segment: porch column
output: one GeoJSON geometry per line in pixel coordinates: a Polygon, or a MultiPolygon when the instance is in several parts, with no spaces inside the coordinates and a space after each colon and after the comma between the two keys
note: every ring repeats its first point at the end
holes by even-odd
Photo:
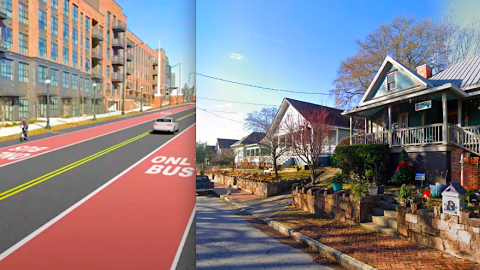
{"type": "Polygon", "coordinates": [[[461,127],[462,125],[462,100],[458,100],[457,102],[458,104],[457,108],[458,106],[458,127],[461,127]]]}
{"type": "Polygon", "coordinates": [[[372,123],[373,123],[371,118],[369,118],[369,123],[370,133],[373,133],[373,127],[372,123]]]}
{"type": "Polygon", "coordinates": [[[368,133],[368,122],[366,117],[364,120],[365,124],[364,129],[365,127],[365,133],[368,133]]]}
{"type": "Polygon", "coordinates": [[[388,119],[389,117],[388,124],[388,129],[386,130],[390,131],[388,133],[388,138],[389,144],[391,147],[392,143],[392,139],[393,131],[391,127],[392,127],[392,105],[389,105],[388,108],[388,119]]]}
{"type": "Polygon", "coordinates": [[[354,117],[350,116],[350,145],[354,144],[353,143],[353,118],[354,117]]]}
{"type": "Polygon", "coordinates": [[[443,118],[442,135],[443,141],[446,145],[448,142],[448,138],[447,123],[448,119],[447,110],[447,93],[445,92],[443,93],[442,94],[442,104],[443,118]]]}

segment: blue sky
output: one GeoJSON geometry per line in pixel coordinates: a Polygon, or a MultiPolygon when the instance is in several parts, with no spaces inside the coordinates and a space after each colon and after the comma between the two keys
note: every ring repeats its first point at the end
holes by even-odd
{"type": "MultiPolygon", "coordinates": [[[[123,8],[123,12],[127,17],[127,27],[148,45],[153,49],[158,48],[158,41],[161,40],[161,47],[165,49],[171,65],[175,65],[180,63],[180,57],[183,57],[182,78],[182,85],[188,82],[188,74],[195,71],[195,0],[143,0],[139,1],[125,0],[114,0],[123,8]]],[[[179,80],[179,69],[177,65],[173,70],[176,74],[176,83],[178,86],[179,80]]],[[[190,79],[193,85],[193,74],[190,79]]]]}
{"type": "MultiPolygon", "coordinates": [[[[411,15],[418,19],[430,18],[437,21],[450,4],[454,3],[454,9],[470,16],[473,14],[471,6],[475,0],[462,1],[446,0],[410,0],[398,2],[380,1],[312,1],[274,0],[205,0],[196,2],[196,27],[197,73],[233,81],[266,87],[318,93],[328,93],[341,61],[355,52],[355,40],[362,39],[374,28],[383,23],[387,23],[396,15],[404,14],[411,15]]],[[[232,102],[207,100],[201,98],[211,98],[224,100],[257,103],[279,106],[285,97],[331,106],[335,106],[330,96],[283,93],[258,89],[219,81],[197,75],[197,140],[213,145],[217,138],[239,139],[249,133],[243,129],[242,122],[248,112],[261,109],[262,106],[238,104],[232,102]]]]}

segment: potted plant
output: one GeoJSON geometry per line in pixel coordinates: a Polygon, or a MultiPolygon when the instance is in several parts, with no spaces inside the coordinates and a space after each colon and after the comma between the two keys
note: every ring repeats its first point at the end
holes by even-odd
{"type": "Polygon", "coordinates": [[[334,192],[338,192],[338,191],[342,190],[343,186],[343,178],[341,174],[340,173],[336,173],[332,179],[331,184],[332,182],[332,187],[334,192]]]}
{"type": "Polygon", "coordinates": [[[399,204],[403,206],[411,206],[411,204],[415,203],[415,188],[412,186],[408,186],[410,185],[403,184],[400,189],[397,193],[397,198],[396,198],[399,204]]]}
{"type": "Polygon", "coordinates": [[[365,174],[366,177],[369,183],[373,183],[373,171],[370,169],[366,171],[365,174]]]}
{"type": "Polygon", "coordinates": [[[378,194],[378,188],[375,183],[369,183],[369,188],[368,186],[369,191],[369,195],[373,197],[376,197],[378,194]]]}
{"type": "Polygon", "coordinates": [[[354,197],[354,200],[357,201],[366,196],[369,194],[368,183],[368,182],[364,180],[360,180],[355,184],[354,184],[350,190],[350,191],[354,197]]]}

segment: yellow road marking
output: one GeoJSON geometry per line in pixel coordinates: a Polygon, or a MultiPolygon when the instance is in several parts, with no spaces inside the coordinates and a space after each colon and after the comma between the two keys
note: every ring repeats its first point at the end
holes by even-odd
{"type": "Polygon", "coordinates": [[[196,112],[197,111],[193,112],[184,116],[177,119],[175,120],[178,121],[182,120],[190,116],[195,114],[196,112]]]}

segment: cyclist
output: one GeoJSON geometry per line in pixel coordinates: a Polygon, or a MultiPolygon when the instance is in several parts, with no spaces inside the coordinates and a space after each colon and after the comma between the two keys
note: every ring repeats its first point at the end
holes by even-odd
{"type": "Polygon", "coordinates": [[[28,123],[25,118],[23,118],[22,123],[22,131],[26,139],[28,136],[28,123]]]}

